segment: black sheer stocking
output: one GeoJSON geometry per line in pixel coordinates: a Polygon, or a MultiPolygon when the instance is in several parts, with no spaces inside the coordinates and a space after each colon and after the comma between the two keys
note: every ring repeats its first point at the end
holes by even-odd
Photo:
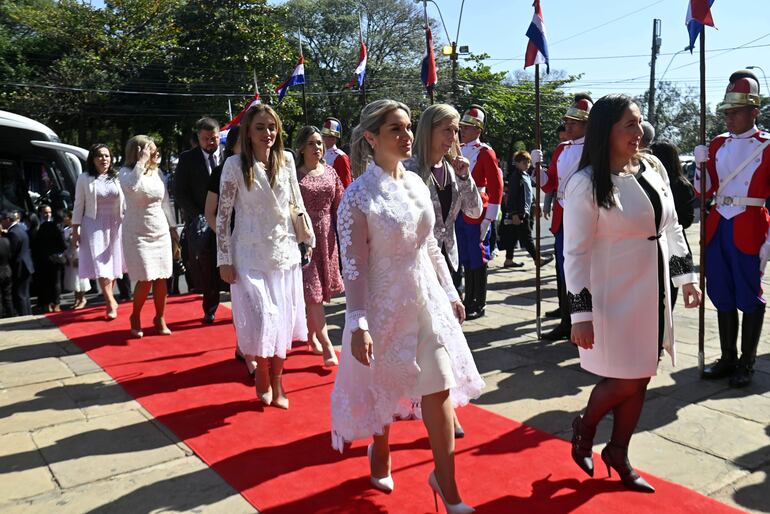
{"type": "Polygon", "coordinates": [[[650,378],[629,379],[603,378],[593,389],[583,417],[584,426],[595,428],[604,416],[612,409],[614,416],[614,421],[611,441],[620,446],[627,446],[639,420],[650,378]]]}

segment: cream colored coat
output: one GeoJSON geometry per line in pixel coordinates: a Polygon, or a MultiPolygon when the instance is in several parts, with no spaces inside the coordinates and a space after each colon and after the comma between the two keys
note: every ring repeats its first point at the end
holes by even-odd
{"type": "Polygon", "coordinates": [[[659,192],[662,208],[660,231],[656,228],[653,206],[637,178],[630,174],[612,175],[616,206],[610,209],[600,208],[593,197],[592,170],[590,166],[577,172],[567,183],[564,222],[565,273],[572,322],[593,321],[594,348],[580,350],[581,367],[602,377],[625,378],[641,378],[655,375],[658,361],[658,248],[663,256],[665,297],[663,346],[676,364],[669,276],[676,287],[697,281],[697,275],[693,272],[692,259],[678,220],[666,172],[654,156],[641,156],[645,169],[642,176],[659,192]]]}
{"type": "MultiPolygon", "coordinates": [[[[72,223],[76,225],[82,224],[83,217],[88,217],[95,220],[97,213],[97,198],[95,182],[96,178],[85,172],[79,175],[76,183],[75,198],[72,217],[72,223]]],[[[120,212],[114,213],[122,219],[125,210],[125,198],[117,175],[114,180],[118,186],[120,198],[120,212]]]]}

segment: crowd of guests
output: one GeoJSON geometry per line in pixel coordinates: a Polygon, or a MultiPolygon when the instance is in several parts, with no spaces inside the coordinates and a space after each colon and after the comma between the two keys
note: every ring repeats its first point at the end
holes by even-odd
{"type": "MultiPolygon", "coordinates": [[[[339,366],[331,399],[331,445],[341,452],[355,439],[373,438],[367,450],[371,485],[385,492],[394,490],[389,435],[394,418],[420,417],[425,423],[435,465],[427,484],[451,513],[471,513],[473,508],[462,502],[454,470],[454,440],[464,434],[453,410],[480,396],[484,386],[461,328],[466,318],[484,316],[487,264],[496,245],[507,253],[503,267],[516,267],[512,251],[518,244],[540,267],[556,259],[559,309],[548,314],[561,320],[546,339],[569,339],[578,346],[581,366],[599,377],[584,411],[573,420],[571,457],[582,470],[593,477],[593,440],[599,421],[613,411],[612,435],[600,458],[632,491],[653,492],[654,488],[635,472],[628,459],[628,447],[639,420],[649,382],[665,351],[675,360],[673,306],[681,288],[685,308],[697,307],[702,300],[685,230],[693,221],[695,190],[684,176],[675,145],[654,139],[654,131],[630,96],[610,94],[596,101],[580,93],[564,116],[563,139],[546,169],[541,149],[515,152],[505,180],[490,147],[480,141],[486,115],[475,105],[461,116],[451,105],[435,104],[423,111],[413,132],[410,107],[394,100],[378,100],[365,106],[350,138],[350,157],[338,147],[342,124],[335,118],[298,129],[291,149],[286,148],[280,115],[265,103],[249,107],[238,127],[231,127],[223,150],[217,121],[205,117],[196,124],[196,147],[181,154],[171,189],[184,218],[184,242],[179,241],[155,141],[138,135],[127,142],[123,166],[115,173],[109,148],[92,146],[86,172],[78,179],[74,210],[59,222],[49,208],[40,209],[41,226],[22,226],[17,213],[2,214],[5,237],[0,240],[0,280],[3,308],[26,314],[20,301],[34,271],[46,282],[67,283],[82,308],[89,280],[98,280],[104,295],[107,321],[118,316],[112,286],[127,272],[136,282],[130,334],[142,338],[141,309],[152,289],[155,333],[171,334],[164,317],[167,286],[180,252],[202,295],[202,323],[214,323],[222,287],[230,289],[237,346],[235,354],[254,377],[256,395],[265,406],[290,408],[282,377],[291,343],[303,340],[327,367],[339,366]],[[546,194],[542,214],[553,219],[554,255],[539,255],[533,241],[533,220],[541,214],[535,198],[536,176],[546,194]],[[324,305],[344,292],[347,305],[339,358],[328,333],[324,305]]],[[[712,295],[719,310],[723,358],[704,370],[704,379],[731,376],[731,384],[739,388],[750,381],[764,309],[758,278],[770,256],[770,243],[755,240],[752,254],[734,248],[732,221],[762,208],[759,197],[719,196],[717,181],[728,182],[743,169],[728,173],[701,147],[696,159],[719,206],[744,206],[742,212],[714,211],[709,251],[722,244],[718,269],[706,268],[719,281],[712,295]],[[742,356],[737,358],[737,307],[744,311],[742,356]]],[[[748,93],[734,94],[748,76],[733,75],[723,106],[731,133],[770,146],[770,138],[756,131],[758,83],[751,78],[748,93]]],[[[37,292],[49,311],[59,310],[59,286],[37,292]]]]}

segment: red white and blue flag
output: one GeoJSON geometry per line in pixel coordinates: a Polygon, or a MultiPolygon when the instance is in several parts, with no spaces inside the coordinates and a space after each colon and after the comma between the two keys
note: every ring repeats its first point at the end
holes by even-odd
{"type": "Polygon", "coordinates": [[[223,133],[227,131],[234,126],[239,125],[242,118],[248,110],[252,107],[261,103],[260,97],[260,93],[256,93],[249,101],[244,109],[240,111],[237,115],[224,126],[221,131],[223,133]]]}
{"type": "Polygon", "coordinates": [[[527,30],[526,35],[529,39],[525,57],[524,68],[537,64],[546,64],[546,72],[550,73],[549,58],[547,40],[545,25],[539,0],[534,0],[534,14],[531,22],[527,30]]]}
{"type": "Polygon", "coordinates": [[[366,72],[367,56],[367,50],[363,40],[361,38],[360,42],[359,61],[357,66],[354,72],[354,76],[353,78],[347,87],[352,88],[357,85],[359,89],[363,85],[365,77],[366,72]]]}
{"type": "Polygon", "coordinates": [[[714,27],[714,22],[710,10],[715,0],[689,0],[688,5],[688,9],[686,19],[686,25],[688,30],[690,42],[688,48],[692,54],[697,36],[701,33],[703,26],[709,26],[714,27]]]}
{"type": "Polygon", "coordinates": [[[279,97],[278,101],[280,103],[290,87],[305,84],[304,65],[304,56],[301,54],[299,60],[290,77],[275,90],[279,97]]]}
{"type": "Polygon", "coordinates": [[[428,92],[431,92],[433,88],[437,83],[437,72],[435,58],[433,48],[433,44],[432,33],[429,27],[426,27],[427,42],[426,43],[426,50],[422,61],[421,74],[421,79],[428,92]]]}

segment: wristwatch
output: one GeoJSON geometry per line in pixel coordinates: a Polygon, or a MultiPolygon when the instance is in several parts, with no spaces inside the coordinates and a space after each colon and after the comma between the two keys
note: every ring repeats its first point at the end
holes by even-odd
{"type": "Polygon", "coordinates": [[[357,323],[357,328],[356,330],[368,331],[369,329],[367,319],[364,317],[359,317],[357,323]]]}

